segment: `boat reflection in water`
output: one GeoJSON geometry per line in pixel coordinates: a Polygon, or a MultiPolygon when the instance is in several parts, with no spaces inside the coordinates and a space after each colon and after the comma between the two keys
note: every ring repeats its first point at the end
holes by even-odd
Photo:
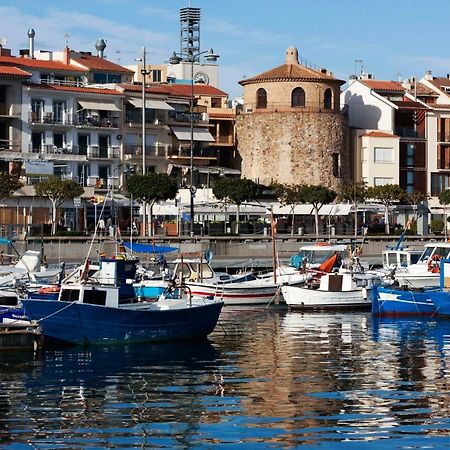
{"type": "Polygon", "coordinates": [[[367,313],[306,313],[224,308],[219,324],[206,342],[185,342],[47,350],[35,360],[8,360],[6,355],[0,355],[0,429],[5,443],[46,448],[63,445],[67,448],[118,447],[210,448],[214,445],[249,448],[425,448],[440,448],[449,445],[450,411],[449,366],[447,321],[374,319],[367,313]]]}

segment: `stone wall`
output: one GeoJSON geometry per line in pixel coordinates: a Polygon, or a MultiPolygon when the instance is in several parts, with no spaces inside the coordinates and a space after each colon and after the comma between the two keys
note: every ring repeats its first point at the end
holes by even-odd
{"type": "Polygon", "coordinates": [[[236,123],[237,145],[242,161],[241,176],[249,179],[256,180],[265,185],[269,185],[272,181],[281,183],[298,184],[305,183],[337,188],[342,181],[348,179],[350,166],[349,154],[346,143],[347,125],[347,117],[339,113],[327,112],[260,112],[238,115],[236,123]],[[333,175],[333,153],[339,153],[339,178],[333,175]]]}

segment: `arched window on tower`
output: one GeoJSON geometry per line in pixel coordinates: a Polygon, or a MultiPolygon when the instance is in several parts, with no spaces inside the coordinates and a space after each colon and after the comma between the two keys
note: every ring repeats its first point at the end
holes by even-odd
{"type": "Polygon", "coordinates": [[[325,90],[324,95],[324,108],[327,109],[332,109],[332,92],[329,88],[325,90]]]}
{"type": "Polygon", "coordinates": [[[305,94],[304,90],[300,87],[296,87],[292,92],[291,97],[291,107],[295,108],[298,107],[305,107],[305,94]]]}
{"type": "Polygon", "coordinates": [[[259,109],[266,109],[267,107],[267,93],[265,89],[261,88],[259,88],[256,93],[256,108],[259,109]]]}

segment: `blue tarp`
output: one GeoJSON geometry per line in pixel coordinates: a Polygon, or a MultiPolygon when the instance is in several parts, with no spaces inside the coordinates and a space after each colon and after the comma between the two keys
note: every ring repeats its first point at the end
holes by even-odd
{"type": "Polygon", "coordinates": [[[1,238],[0,236],[0,244],[11,244],[11,241],[5,238],[1,238]]]}
{"type": "Polygon", "coordinates": [[[160,246],[152,244],[143,244],[137,243],[125,242],[122,244],[133,252],[140,253],[147,253],[158,254],[171,252],[179,250],[175,247],[165,246],[160,246]]]}

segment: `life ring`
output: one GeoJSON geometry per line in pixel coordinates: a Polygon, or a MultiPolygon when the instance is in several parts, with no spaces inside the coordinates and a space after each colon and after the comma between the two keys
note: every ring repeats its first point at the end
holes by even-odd
{"type": "Polygon", "coordinates": [[[39,294],[56,293],[60,291],[60,286],[43,286],[45,287],[41,287],[38,291],[39,294]]]}
{"type": "Polygon", "coordinates": [[[428,271],[432,273],[440,273],[440,261],[442,258],[442,256],[435,254],[431,256],[428,261],[428,271]]]}

